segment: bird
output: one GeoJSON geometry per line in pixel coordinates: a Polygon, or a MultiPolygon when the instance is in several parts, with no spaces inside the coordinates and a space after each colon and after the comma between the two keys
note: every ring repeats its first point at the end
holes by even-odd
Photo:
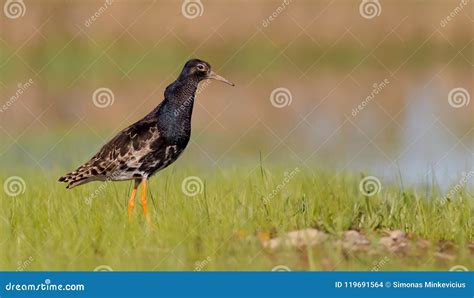
{"type": "Polygon", "coordinates": [[[214,72],[209,63],[199,59],[192,59],[186,62],[177,79],[164,90],[164,99],[149,113],[141,119],[122,130],[99,150],[90,160],[80,166],[75,170],[59,178],[59,182],[67,183],[66,189],[70,189],[83,184],[94,181],[115,181],[134,180],[134,185],[128,201],[128,218],[131,220],[135,204],[135,200],[140,184],[142,185],[140,199],[144,215],[147,221],[150,221],[146,200],[147,181],[156,173],[176,161],[186,148],[191,136],[191,120],[196,92],[200,81],[212,79],[234,86],[231,82],[214,72]]]}

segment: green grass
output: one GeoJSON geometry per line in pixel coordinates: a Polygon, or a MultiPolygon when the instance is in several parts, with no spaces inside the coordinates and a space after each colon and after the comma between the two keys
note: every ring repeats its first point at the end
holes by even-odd
{"type": "Polygon", "coordinates": [[[284,265],[294,270],[371,270],[376,263],[384,260],[380,270],[445,270],[459,264],[473,269],[474,261],[467,247],[474,238],[474,210],[472,197],[461,191],[452,200],[442,203],[436,191],[430,190],[428,196],[411,189],[401,192],[398,186],[383,185],[381,193],[371,197],[364,197],[359,191],[360,176],[334,174],[322,171],[314,174],[301,169],[285,182],[285,174],[296,168],[230,168],[218,171],[172,167],[152,178],[149,189],[152,226],[147,226],[138,199],[133,222],[129,223],[126,209],[131,182],[104,184],[95,182],[68,191],[54,180],[65,170],[54,170],[46,175],[41,172],[25,172],[22,176],[26,185],[25,192],[17,197],[10,197],[0,191],[0,270],[92,270],[100,265],[106,265],[116,270],[244,270],[270,270],[277,265],[284,265]],[[260,238],[280,236],[289,231],[309,227],[317,228],[331,235],[329,240],[318,246],[308,249],[286,247],[273,251],[263,249],[260,238]],[[422,237],[434,245],[422,250],[414,248],[409,255],[393,254],[380,249],[377,243],[384,230],[402,229],[409,234],[413,243],[422,237]],[[336,242],[347,229],[355,229],[365,234],[372,242],[370,252],[345,252],[336,242]],[[186,176],[199,176],[203,182],[203,191],[194,197],[184,196],[180,184],[186,176]],[[435,256],[441,242],[450,243],[452,259],[442,261],[435,256]],[[90,205],[85,202],[92,194],[97,194],[90,205]],[[276,193],[272,199],[267,196],[271,193],[276,193]]]}

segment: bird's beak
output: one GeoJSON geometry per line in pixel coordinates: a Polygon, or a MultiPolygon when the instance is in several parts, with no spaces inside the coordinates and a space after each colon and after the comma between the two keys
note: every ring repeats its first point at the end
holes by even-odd
{"type": "Polygon", "coordinates": [[[228,84],[232,86],[235,86],[235,84],[229,81],[223,77],[217,74],[213,71],[211,71],[209,75],[207,75],[206,79],[214,79],[220,81],[221,81],[228,84]]]}

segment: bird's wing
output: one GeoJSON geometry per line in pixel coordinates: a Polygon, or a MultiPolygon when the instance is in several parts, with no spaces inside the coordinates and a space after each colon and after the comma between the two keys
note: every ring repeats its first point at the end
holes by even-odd
{"type": "Polygon", "coordinates": [[[130,153],[144,149],[148,142],[158,137],[158,133],[156,125],[156,121],[142,120],[119,132],[114,138],[102,147],[99,151],[91,160],[103,161],[108,160],[120,160],[125,157],[130,153]]]}
{"type": "Polygon", "coordinates": [[[144,118],[128,127],[120,132],[111,140],[107,143],[87,162],[74,171],[60,178],[59,181],[69,183],[68,188],[93,180],[94,177],[109,177],[117,167],[131,159],[136,158],[149,152],[151,143],[159,137],[159,133],[155,121],[151,119],[144,118]]]}

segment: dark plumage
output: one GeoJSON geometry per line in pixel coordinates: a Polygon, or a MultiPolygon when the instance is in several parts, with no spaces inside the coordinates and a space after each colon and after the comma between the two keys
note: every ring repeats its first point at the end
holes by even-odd
{"type": "Polygon", "coordinates": [[[175,161],[187,146],[191,132],[191,118],[195,95],[199,82],[205,79],[216,79],[234,85],[212,71],[210,64],[202,60],[192,59],[187,62],[176,81],[167,87],[164,93],[164,100],[152,111],[142,119],[121,131],[87,162],[74,171],[59,178],[60,182],[68,183],[67,188],[71,188],[91,181],[120,180],[135,180],[135,188],[132,194],[133,200],[138,185],[160,170],[166,167],[175,161]]]}

